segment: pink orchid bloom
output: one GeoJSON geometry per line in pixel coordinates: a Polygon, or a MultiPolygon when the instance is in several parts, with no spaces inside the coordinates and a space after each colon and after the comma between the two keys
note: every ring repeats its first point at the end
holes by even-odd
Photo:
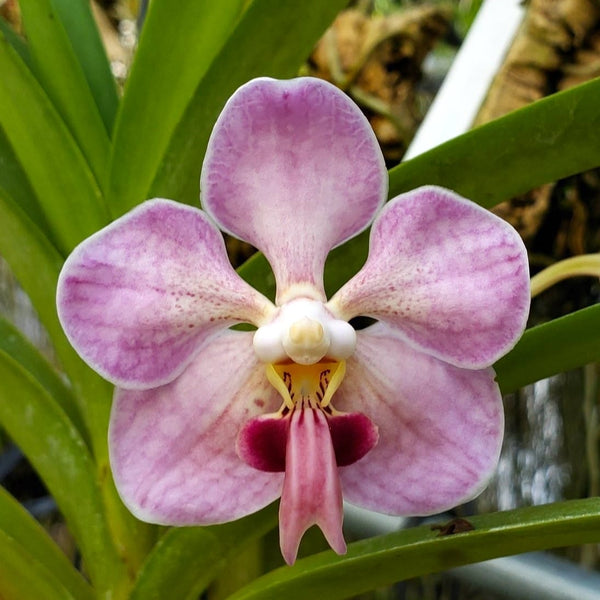
{"type": "Polygon", "coordinates": [[[347,96],[328,83],[308,77],[281,82],[260,77],[239,88],[225,106],[210,138],[201,177],[203,211],[163,199],[150,199],[79,245],[65,263],[58,285],[58,315],[71,342],[86,362],[116,386],[109,435],[110,457],[117,487],[128,508],[143,521],[172,525],[212,524],[234,520],[258,510],[280,497],[280,544],[285,561],[294,563],[302,534],[315,523],[336,552],[344,553],[342,500],[393,515],[425,515],[448,509],[479,494],[496,466],[503,433],[503,409],[491,365],[514,345],[524,328],[529,306],[529,281],[526,251],[516,231],[493,214],[447,190],[428,186],[394,198],[384,207],[388,177],[380,149],[365,117],[347,96]],[[274,304],[239,277],[229,263],[218,227],[262,250],[272,267],[278,287],[274,304]],[[329,251],[371,225],[370,252],[364,267],[328,301],[323,288],[323,265],[329,251]],[[377,319],[374,324],[357,332],[348,322],[359,315],[377,319]],[[230,329],[240,322],[257,326],[255,333],[230,329]]]}

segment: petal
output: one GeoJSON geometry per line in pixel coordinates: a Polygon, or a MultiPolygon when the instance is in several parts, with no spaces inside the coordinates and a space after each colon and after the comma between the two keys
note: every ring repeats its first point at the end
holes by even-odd
{"type": "Polygon", "coordinates": [[[208,524],[233,520],[256,511],[276,499],[281,494],[282,476],[277,473],[266,473],[253,469],[238,457],[235,450],[236,437],[244,423],[264,410],[274,410],[279,402],[278,396],[264,377],[264,370],[254,358],[250,333],[228,330],[217,336],[202,350],[186,370],[173,383],[151,390],[117,390],[112,411],[109,438],[111,463],[117,487],[125,503],[136,516],[144,521],[174,525],[208,524]]]}
{"type": "Polygon", "coordinates": [[[343,511],[342,495],[335,455],[326,416],[319,410],[307,408],[293,411],[290,424],[286,450],[286,469],[280,508],[280,544],[283,557],[288,564],[294,564],[301,538],[308,528],[315,524],[319,526],[331,547],[340,555],[347,551],[342,531],[343,511]]]}
{"type": "Polygon", "coordinates": [[[347,361],[347,374],[334,399],[336,406],[343,410],[361,410],[379,427],[379,442],[362,460],[340,470],[345,500],[373,510],[396,515],[426,515],[446,510],[472,498],[482,491],[495,469],[499,455],[503,433],[503,411],[501,397],[491,368],[476,371],[460,369],[415,350],[385,325],[379,323],[360,332],[356,355],[347,361]]]}
{"type": "Polygon", "coordinates": [[[358,315],[367,315],[394,325],[411,344],[436,357],[460,367],[479,368],[491,365],[514,345],[525,327],[530,301],[527,253],[521,238],[511,226],[488,211],[448,190],[429,185],[398,197],[386,206],[373,225],[368,260],[359,273],[333,297],[328,306],[336,316],[347,320],[358,315]]]}
{"type": "Polygon", "coordinates": [[[264,252],[273,268],[277,282],[279,304],[296,293],[288,288],[297,283],[304,294],[312,294],[318,299],[324,298],[322,279],[324,261],[330,249],[366,228],[387,196],[387,173],[379,146],[367,120],[355,104],[335,86],[319,79],[301,78],[285,81],[260,78],[251,81],[237,90],[227,103],[216,124],[209,142],[201,178],[202,204],[224,230],[249,242],[264,252]]]}
{"type": "Polygon", "coordinates": [[[202,211],[167,200],[155,199],[143,204],[83,242],[68,258],[59,278],[57,297],[59,316],[69,340],[88,364],[107,379],[122,387],[142,389],[164,384],[174,379],[189,363],[200,346],[211,334],[236,322],[261,323],[272,307],[271,303],[242,280],[234,271],[227,258],[222,236],[202,211]]]}

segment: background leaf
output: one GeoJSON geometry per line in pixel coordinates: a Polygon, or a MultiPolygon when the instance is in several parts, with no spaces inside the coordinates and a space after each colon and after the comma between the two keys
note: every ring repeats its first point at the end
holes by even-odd
{"type": "MultiPolygon", "coordinates": [[[[75,598],[83,600],[93,600],[95,595],[92,589],[42,527],[23,507],[20,503],[0,486],[0,532],[21,546],[23,551],[22,555],[29,554],[26,558],[29,564],[36,562],[44,566],[63,587],[65,591],[75,598]]],[[[11,571],[9,575],[0,576],[0,597],[4,598],[2,591],[2,583],[9,579],[20,579],[16,571],[11,571]]],[[[29,577],[25,577],[20,581],[14,583],[28,586],[29,577]]],[[[28,594],[34,591],[26,588],[28,594]]],[[[19,599],[25,598],[25,595],[19,595],[19,599]]],[[[51,578],[45,573],[44,578],[51,578]]],[[[47,596],[38,596],[39,599],[47,596]]],[[[8,547],[3,549],[8,552],[8,547]]],[[[23,594],[23,589],[18,591],[23,594]]]]}
{"type": "Polygon", "coordinates": [[[98,29],[91,10],[91,3],[80,0],[51,0],[55,13],[59,18],[68,36],[74,53],[82,69],[91,91],[106,129],[110,133],[113,127],[119,101],[116,86],[98,29]]]}
{"type": "MultiPolygon", "coordinates": [[[[52,0],[21,0],[20,4],[25,32],[30,52],[32,68],[42,86],[73,135],[98,181],[102,181],[106,173],[109,150],[109,140],[107,132],[78,59],[74,52],[67,34],[52,5],[52,0]]],[[[78,1],[70,3],[76,6],[83,3],[78,1]]]]}
{"type": "Polygon", "coordinates": [[[4,193],[14,201],[41,230],[45,231],[49,231],[48,224],[27,176],[20,164],[13,150],[11,145],[2,128],[0,126],[0,194],[4,193]]]}
{"type": "MultiPolygon", "coordinates": [[[[127,83],[116,126],[110,176],[110,203],[114,215],[118,216],[149,197],[148,191],[171,136],[199,82],[225,41],[241,11],[243,0],[187,0],[177,3],[176,10],[168,0],[154,0],[150,5],[132,68],[127,83]]],[[[199,178],[200,164],[197,168],[199,178]]]]}
{"type": "Polygon", "coordinates": [[[600,94],[600,77],[589,82],[542,99],[453,139],[390,170],[390,197],[426,184],[436,184],[450,188],[484,206],[489,208],[504,200],[526,192],[540,185],[600,166],[600,147],[596,133],[600,128],[600,112],[597,107],[600,94]]]}
{"type": "Polygon", "coordinates": [[[24,62],[29,66],[31,66],[29,50],[26,42],[23,37],[16,33],[4,18],[0,18],[0,31],[4,37],[15,50],[24,62]]]}
{"type": "Polygon", "coordinates": [[[99,189],[80,151],[57,112],[43,90],[15,51],[0,33],[0,123],[19,162],[38,198],[42,199],[40,203],[61,252],[66,254],[82,239],[90,235],[107,223],[108,218],[99,189]]]}
{"type": "Polygon", "coordinates": [[[76,428],[79,434],[85,439],[88,435],[77,405],[77,401],[71,389],[65,383],[63,379],[33,344],[27,340],[21,332],[0,315],[0,349],[21,365],[56,401],[76,428]]]}
{"type": "Polygon", "coordinates": [[[0,597],[4,600],[76,600],[89,598],[89,595],[76,596],[71,593],[46,566],[40,563],[13,539],[0,529],[0,597]]]}
{"type": "Polygon", "coordinates": [[[309,597],[334,600],[352,597],[364,592],[421,575],[502,556],[600,540],[600,499],[593,498],[526,508],[469,518],[476,530],[470,532],[439,537],[429,526],[417,527],[351,544],[346,556],[337,556],[331,551],[315,555],[299,561],[294,566],[277,569],[258,579],[231,596],[231,600],[304,600],[309,597]]]}
{"type": "Polygon", "coordinates": [[[141,571],[130,600],[161,600],[170,596],[181,600],[195,600],[216,576],[221,568],[250,542],[262,536],[277,524],[277,505],[275,504],[261,511],[243,519],[221,525],[207,527],[175,528],[169,530],[158,543],[141,571]]]}
{"type": "Polygon", "coordinates": [[[600,303],[532,328],[527,331],[512,351],[502,358],[494,365],[499,383],[503,393],[508,393],[541,379],[600,360],[600,345],[599,341],[600,323],[600,303]]]}
{"type": "Polygon", "coordinates": [[[58,320],[55,305],[56,282],[63,263],[63,257],[42,232],[7,194],[0,189],[0,217],[2,224],[2,234],[0,238],[0,253],[10,265],[15,276],[31,300],[44,326],[50,335],[59,358],[74,387],[77,397],[85,397],[90,403],[98,393],[106,395],[109,386],[87,367],[77,355],[66,338],[58,320]]]}
{"type": "Polygon", "coordinates": [[[114,546],[106,519],[100,491],[96,478],[96,468],[85,444],[71,423],[51,396],[9,355],[0,350],[0,424],[25,454],[42,478],[58,505],[81,551],[88,572],[94,585],[99,591],[111,589],[117,590],[122,583],[127,581],[125,567],[114,546]]]}

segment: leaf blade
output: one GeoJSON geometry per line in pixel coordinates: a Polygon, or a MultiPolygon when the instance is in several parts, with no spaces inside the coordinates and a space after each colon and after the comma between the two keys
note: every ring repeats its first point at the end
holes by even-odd
{"type": "Polygon", "coordinates": [[[390,170],[390,197],[426,184],[435,184],[448,187],[488,208],[502,201],[526,192],[539,185],[600,166],[600,148],[595,134],[600,126],[600,114],[597,108],[600,91],[600,77],[584,84],[542,99],[455,138],[390,170]]]}
{"type": "MultiPolygon", "coordinates": [[[[108,135],[80,64],[72,48],[66,32],[54,8],[51,0],[22,0],[20,4],[24,26],[27,37],[33,71],[77,142],[98,181],[102,181],[105,175],[110,145],[108,135]]],[[[70,3],[75,6],[82,3],[70,3]]]]}
{"type": "Polygon", "coordinates": [[[53,106],[36,80],[10,45],[0,33],[0,123],[20,164],[39,200],[41,208],[53,232],[62,252],[66,254],[80,241],[107,223],[108,218],[100,191],[85,160],[53,106]]]}
{"type": "Polygon", "coordinates": [[[10,436],[25,454],[44,481],[61,510],[78,544],[95,587],[99,590],[109,589],[127,578],[124,566],[113,544],[96,477],[95,465],[83,441],[71,423],[46,390],[9,355],[0,349],[0,374],[3,384],[0,388],[0,422],[10,436]]]}
{"type": "Polygon", "coordinates": [[[157,544],[141,571],[131,596],[131,600],[161,600],[167,596],[190,600],[196,599],[217,574],[220,568],[245,545],[263,535],[277,524],[276,504],[263,510],[238,521],[210,527],[174,528],[168,531],[157,544]]]}
{"type": "Polygon", "coordinates": [[[34,518],[24,509],[22,505],[7,492],[4,488],[0,487],[0,530],[22,547],[24,551],[28,553],[30,558],[47,568],[73,597],[83,600],[93,600],[95,595],[91,587],[69,561],[63,553],[34,518]]]}
{"type": "Polygon", "coordinates": [[[591,362],[600,361],[600,345],[597,332],[600,331],[600,304],[586,308],[527,330],[515,347],[494,365],[499,383],[503,393],[513,392],[522,387],[549,376],[579,367],[591,362]]]}
{"type": "Polygon", "coordinates": [[[74,52],[77,57],[96,103],[107,132],[111,132],[113,127],[119,102],[116,85],[102,41],[92,13],[90,3],[81,1],[74,2],[70,0],[52,0],[52,4],[68,36],[74,52]]]}
{"type": "Polygon", "coordinates": [[[11,145],[2,128],[0,126],[0,160],[2,164],[0,171],[0,193],[4,193],[13,198],[13,199],[36,225],[41,229],[49,232],[48,224],[27,176],[14,153],[11,145]]]}
{"type": "MultiPolygon", "coordinates": [[[[78,597],[71,594],[54,575],[54,574],[36,560],[13,539],[0,529],[0,596],[4,600],[38,600],[42,597],[46,600],[78,600],[78,597]]],[[[87,598],[85,595],[80,598],[87,598]]]]}
{"type": "Polygon", "coordinates": [[[109,199],[113,214],[119,216],[146,198],[151,183],[171,135],[199,81],[226,38],[241,10],[243,0],[224,0],[218,3],[207,0],[193,0],[179,3],[176,12],[166,0],[156,0],[150,5],[137,52],[126,86],[120,110],[116,121],[109,180],[109,199]],[[152,96],[156,101],[149,101],[152,96]]]}
{"type": "Polygon", "coordinates": [[[76,394],[84,396],[93,396],[92,389],[97,391],[99,378],[86,366],[76,354],[67,339],[58,320],[55,305],[56,282],[63,263],[63,258],[55,247],[9,195],[0,188],[0,213],[3,229],[0,239],[0,253],[10,266],[15,276],[31,300],[42,323],[48,332],[63,366],[75,387],[76,394]]]}
{"type": "Polygon", "coordinates": [[[17,362],[54,398],[76,428],[78,432],[83,438],[87,437],[86,427],[82,419],[77,401],[72,391],[64,382],[59,374],[32,343],[27,340],[21,332],[0,315],[0,349],[10,356],[17,362]]]}
{"type": "Polygon", "coordinates": [[[256,580],[230,597],[231,600],[268,600],[282,598],[289,600],[301,600],[307,597],[325,597],[331,600],[346,598],[400,581],[462,565],[516,553],[546,549],[588,542],[597,542],[600,538],[600,498],[591,498],[543,506],[531,507],[469,518],[476,530],[466,533],[439,537],[428,526],[413,528],[351,544],[345,557],[336,556],[333,552],[320,553],[299,561],[292,567],[278,569],[256,580]]]}

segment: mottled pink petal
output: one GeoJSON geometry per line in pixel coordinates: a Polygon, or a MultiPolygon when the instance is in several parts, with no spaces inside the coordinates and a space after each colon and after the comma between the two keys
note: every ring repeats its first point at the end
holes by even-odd
{"type": "Polygon", "coordinates": [[[501,398],[492,369],[466,370],[455,367],[415,350],[385,325],[379,323],[359,332],[356,354],[347,361],[347,374],[334,398],[335,407],[344,410],[361,410],[379,427],[379,442],[364,458],[350,466],[340,468],[344,498],[350,502],[373,510],[396,515],[426,515],[446,510],[472,498],[482,491],[495,469],[499,455],[503,433],[503,410],[501,398]]]}
{"type": "Polygon", "coordinates": [[[69,340],[84,359],[105,378],[122,387],[141,389],[154,387],[171,381],[185,368],[204,341],[217,331],[237,322],[261,324],[272,307],[271,303],[242,280],[234,271],[227,258],[221,234],[202,211],[167,200],[155,199],[143,204],[86,240],[69,256],[59,278],[57,300],[59,316],[69,340]]]}
{"type": "Polygon", "coordinates": [[[323,299],[322,274],[324,262],[329,250],[366,228],[387,195],[387,173],[377,141],[365,117],[350,99],[331,84],[314,78],[304,78],[282,81],[260,78],[251,81],[237,90],[227,103],[216,124],[209,142],[201,178],[201,194],[203,206],[226,231],[249,242],[264,252],[273,268],[278,286],[278,301],[282,302],[294,294],[288,288],[294,284],[308,284],[302,292],[323,299]]]}
{"type": "Polygon", "coordinates": [[[174,382],[152,390],[117,390],[112,411],[109,435],[110,456],[116,484],[125,503],[138,518],[151,522],[174,525],[208,524],[233,520],[256,511],[276,499],[282,491],[282,474],[257,471],[241,460],[234,449],[239,429],[248,421],[265,410],[273,411],[281,400],[264,376],[264,370],[254,357],[250,333],[227,330],[210,341],[181,375],[174,382]]]}
{"type": "Polygon", "coordinates": [[[294,564],[301,538],[308,528],[315,524],[319,526],[331,547],[340,555],[347,551],[342,531],[343,511],[342,494],[334,452],[326,417],[320,410],[306,408],[293,411],[291,418],[286,453],[286,469],[280,508],[280,544],[283,557],[288,564],[294,564]]]}
{"type": "Polygon", "coordinates": [[[363,268],[331,300],[329,307],[336,316],[346,319],[359,315],[367,315],[387,322],[398,328],[411,344],[436,357],[461,367],[480,368],[491,364],[511,348],[523,332],[528,314],[530,300],[528,263],[526,250],[517,232],[508,224],[488,211],[448,190],[429,185],[391,200],[377,218],[372,228],[369,257],[363,268]]]}

